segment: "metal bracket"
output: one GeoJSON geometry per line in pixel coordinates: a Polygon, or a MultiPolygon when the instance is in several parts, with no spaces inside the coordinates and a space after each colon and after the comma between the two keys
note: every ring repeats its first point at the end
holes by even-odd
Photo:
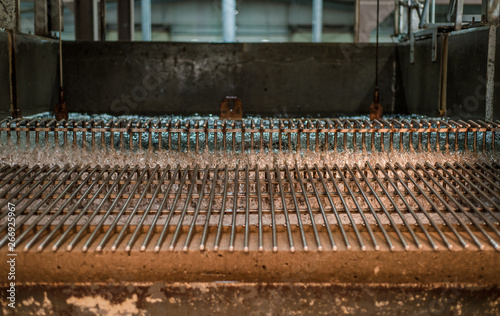
{"type": "Polygon", "coordinates": [[[421,38],[425,38],[429,36],[433,37],[432,38],[431,61],[436,63],[437,59],[437,38],[438,28],[430,28],[432,29],[427,29],[415,32],[412,32],[410,38],[410,63],[413,64],[414,62],[414,49],[416,39],[421,38]]]}
{"type": "Polygon", "coordinates": [[[238,97],[234,96],[227,96],[221,101],[220,108],[220,119],[242,120],[242,103],[240,99],[238,97]],[[234,101],[234,107],[232,108],[229,107],[229,103],[230,101],[234,101]]]}

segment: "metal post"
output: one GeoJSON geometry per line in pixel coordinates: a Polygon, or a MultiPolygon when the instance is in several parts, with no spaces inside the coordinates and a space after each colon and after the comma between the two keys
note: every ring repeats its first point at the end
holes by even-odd
{"type": "Polygon", "coordinates": [[[48,8],[48,0],[34,0],[34,11],[35,19],[34,24],[35,30],[35,34],[41,36],[49,36],[50,32],[48,8]]]}
{"type": "Polygon", "coordinates": [[[492,24],[489,28],[488,54],[487,72],[486,95],[486,112],[485,119],[489,120],[493,120],[494,99],[495,79],[495,66],[496,44],[496,34],[498,25],[492,24]]]}
{"type": "Polygon", "coordinates": [[[59,31],[59,0],[35,0],[34,4],[35,24],[34,22],[35,30],[35,34],[42,36],[50,36],[52,31],[59,31]]]}
{"type": "Polygon", "coordinates": [[[94,19],[93,10],[93,2],[86,0],[75,0],[74,4],[75,14],[75,39],[78,40],[92,41],[94,37],[94,30],[93,17],[94,19]]]}
{"type": "Polygon", "coordinates": [[[436,7],[436,0],[431,0],[431,23],[433,24],[435,23],[436,7]]]}
{"type": "Polygon", "coordinates": [[[134,11],[133,0],[118,0],[118,39],[122,41],[132,41],[134,33],[134,11]]]}
{"type": "Polygon", "coordinates": [[[359,42],[360,22],[360,1],[362,0],[355,0],[355,16],[354,35],[354,42],[357,43],[359,42]]]}
{"type": "Polygon", "coordinates": [[[464,0],[457,0],[456,3],[456,11],[455,26],[455,30],[457,30],[457,31],[462,29],[463,13],[464,4],[464,0]]]}
{"type": "Polygon", "coordinates": [[[106,39],[106,0],[100,0],[99,5],[99,16],[100,20],[99,27],[100,39],[101,41],[105,41],[106,39]]]}
{"type": "Polygon", "coordinates": [[[312,41],[315,42],[321,42],[322,32],[322,19],[323,1],[321,0],[313,0],[313,6],[312,27],[312,41]]]}
{"type": "Polygon", "coordinates": [[[236,4],[235,0],[222,0],[222,15],[223,37],[223,42],[234,42],[236,38],[236,19],[235,14],[236,8],[236,4]]]}
{"type": "Polygon", "coordinates": [[[142,40],[145,41],[151,41],[151,31],[152,33],[151,26],[151,0],[142,0],[141,3],[141,16],[142,40]]]}
{"type": "Polygon", "coordinates": [[[93,13],[93,37],[94,41],[98,41],[99,39],[99,4],[99,0],[92,0],[93,9],[92,7],[93,13]]]}

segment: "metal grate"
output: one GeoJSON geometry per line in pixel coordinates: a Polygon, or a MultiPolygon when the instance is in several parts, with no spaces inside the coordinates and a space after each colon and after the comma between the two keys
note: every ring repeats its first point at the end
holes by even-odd
{"type": "Polygon", "coordinates": [[[299,152],[308,150],[343,151],[347,150],[386,151],[396,150],[403,151],[459,151],[495,151],[495,143],[499,141],[500,121],[463,121],[424,119],[419,120],[395,119],[375,121],[348,119],[245,119],[240,121],[212,119],[192,119],[186,118],[172,119],[156,118],[147,120],[137,119],[104,119],[58,121],[54,119],[5,119],[0,122],[0,141],[4,143],[14,143],[20,146],[29,147],[34,145],[55,146],[70,145],[85,149],[93,148],[138,149],[162,149],[183,152],[222,151],[242,152],[269,151],[299,152]]]}
{"type": "MultiPolygon", "coordinates": [[[[17,244],[26,251],[34,248],[40,250],[76,249],[102,251],[106,249],[152,251],[226,248],[230,251],[270,250],[274,251],[358,249],[362,250],[440,248],[466,249],[471,245],[480,249],[488,247],[499,249],[500,195],[500,165],[493,163],[437,163],[433,165],[424,162],[418,163],[377,165],[307,166],[300,168],[293,166],[238,166],[232,169],[226,166],[182,168],[178,167],[98,166],[0,166],[0,191],[1,229],[6,233],[8,205],[15,205],[17,244]]],[[[7,246],[7,235],[1,235],[0,246],[7,246]]]]}

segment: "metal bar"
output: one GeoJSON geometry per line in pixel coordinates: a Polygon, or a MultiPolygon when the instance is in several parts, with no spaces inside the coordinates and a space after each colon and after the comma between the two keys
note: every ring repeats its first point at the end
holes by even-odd
{"type": "Polygon", "coordinates": [[[273,252],[277,252],[278,250],[277,240],[276,223],[276,219],[274,201],[274,196],[273,194],[274,190],[268,165],[266,165],[266,177],[268,180],[268,189],[270,197],[271,215],[272,224],[271,222],[272,232],[272,236],[273,252]]]}
{"type": "Polygon", "coordinates": [[[184,183],[186,178],[189,173],[189,165],[184,172],[179,184],[178,189],[178,190],[170,208],[167,219],[164,225],[157,242],[155,248],[155,252],[159,252],[167,234],[169,225],[174,213],[175,209],[180,197],[184,183]]]}
{"type": "MultiPolygon", "coordinates": [[[[118,224],[119,220],[122,216],[130,203],[133,197],[133,193],[137,190],[141,183],[149,168],[144,168],[140,175],[137,176],[137,182],[132,189],[131,193],[128,198],[125,202],[120,211],[115,218],[114,222],[111,224],[106,233],[96,248],[96,252],[101,252],[103,248],[111,236],[111,235],[115,230],[118,224]]],[[[84,245],[82,249],[83,252],[86,252],[94,238],[99,234],[103,224],[105,220],[109,215],[109,213],[106,213],[107,216],[103,217],[101,221],[96,228],[92,234],[84,245]]],[[[133,173],[129,174],[129,179],[133,178],[133,173]]],[[[111,211],[111,206],[108,211],[109,212],[111,211]]]]}
{"type": "MultiPolygon", "coordinates": [[[[81,202],[82,199],[86,199],[93,186],[97,183],[104,173],[104,171],[108,172],[108,175],[104,182],[105,183],[109,181],[118,168],[116,165],[111,171],[103,170],[102,174],[97,177],[95,181],[87,190],[82,196],[79,201],[80,203],[76,203],[66,214],[44,240],[38,247],[38,251],[42,251],[43,249],[56,233],[60,231],[65,223],[73,214],[81,202]]],[[[99,187],[97,191],[89,201],[85,201],[86,203],[85,207],[80,211],[78,217],[74,219],[67,231],[71,231],[72,226],[76,226],[79,220],[85,215],[92,204],[96,199],[99,195],[99,192],[106,188],[104,184],[99,187]]],[[[57,216],[55,213],[54,215],[45,225],[39,232],[39,235],[44,229],[48,228],[53,221],[57,216]]],[[[55,244],[51,249],[55,252],[58,248],[55,244]]],[[[93,210],[92,209],[93,213],[97,213],[97,210],[93,210]]],[[[60,239],[61,243],[64,239],[60,239]]],[[[35,237],[31,240],[34,241],[35,237]]]]}
{"type": "MultiPolygon", "coordinates": [[[[287,231],[288,238],[289,242],[290,252],[295,252],[295,250],[293,238],[291,228],[291,224],[290,224],[288,211],[286,203],[285,194],[282,183],[281,178],[281,171],[279,167],[275,165],[275,171],[276,177],[278,181],[278,187],[281,197],[282,202],[283,214],[285,218],[285,224],[287,231]]],[[[301,230],[301,234],[303,233],[301,230]]]]}
{"type": "MultiPolygon", "coordinates": [[[[199,188],[199,196],[195,212],[193,216],[193,219],[191,223],[190,228],[187,235],[183,249],[184,253],[185,252],[187,251],[191,241],[192,236],[194,232],[196,221],[200,212],[200,208],[202,203],[205,192],[205,188],[206,182],[208,178],[209,168],[209,166],[207,166],[204,171],[204,175],[202,183],[200,187],[199,188]]],[[[248,166],[246,167],[247,175],[248,177],[248,166]]],[[[248,191],[248,186],[247,189],[248,191]]],[[[247,209],[248,211],[248,206],[247,209]]]]}
{"type": "Polygon", "coordinates": [[[209,225],[209,220],[212,213],[213,204],[214,198],[214,196],[216,189],[215,187],[217,182],[219,169],[219,166],[217,165],[214,172],[211,189],[208,208],[206,217],[205,222],[204,228],[200,245],[200,251],[201,251],[205,250],[206,246],[206,241],[208,233],[209,225]]]}
{"type": "MultiPolygon", "coordinates": [[[[175,230],[173,238],[169,247],[169,250],[172,251],[174,250],[176,244],[179,237],[180,231],[182,227],[184,217],[185,217],[189,203],[191,200],[192,194],[196,183],[196,179],[199,169],[199,165],[196,165],[193,175],[191,179],[191,183],[189,187],[188,195],[186,198],[186,200],[182,210],[181,215],[178,222],[176,230],[175,230]]],[[[155,199],[151,199],[152,202],[155,199]]]]}
{"type": "Polygon", "coordinates": [[[317,246],[319,252],[323,251],[323,249],[319,235],[316,225],[314,217],[309,200],[306,193],[306,189],[302,180],[299,169],[297,165],[295,165],[295,172],[297,176],[306,205],[309,216],[311,221],[311,225],[313,228],[314,235],[316,240],[317,246]]]}
{"type": "MultiPolygon", "coordinates": [[[[307,176],[316,196],[317,201],[320,208],[321,214],[323,218],[324,224],[325,228],[326,227],[329,238],[332,248],[333,251],[336,251],[337,249],[332,233],[329,223],[329,222],[320,199],[319,194],[315,185],[309,168],[306,163],[305,167],[307,175],[307,176]]],[[[299,179],[300,181],[300,177],[299,175],[299,179]]]]}

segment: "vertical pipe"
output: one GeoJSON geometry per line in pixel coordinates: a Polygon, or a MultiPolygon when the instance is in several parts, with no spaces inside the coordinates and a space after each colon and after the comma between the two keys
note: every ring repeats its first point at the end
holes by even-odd
{"type": "Polygon", "coordinates": [[[456,10],[455,29],[457,31],[462,29],[463,14],[464,4],[464,0],[457,0],[456,5],[456,10]]]}
{"type": "Polygon", "coordinates": [[[236,8],[236,0],[222,0],[222,16],[223,38],[223,42],[235,42],[236,36],[236,18],[235,14],[236,8]]]}
{"type": "Polygon", "coordinates": [[[494,96],[494,89],[495,83],[494,79],[495,75],[495,66],[496,44],[496,35],[497,25],[490,25],[489,30],[488,53],[487,75],[486,92],[486,111],[485,120],[493,120],[494,96]]]}
{"type": "Polygon", "coordinates": [[[145,41],[151,41],[151,35],[152,31],[151,26],[151,0],[142,0],[141,3],[141,10],[142,40],[145,41]]]}
{"type": "Polygon", "coordinates": [[[100,22],[99,15],[99,0],[92,0],[93,21],[93,39],[94,41],[98,41],[99,39],[99,20],[100,22]]]}
{"type": "Polygon", "coordinates": [[[313,6],[312,27],[312,41],[315,42],[321,42],[322,32],[322,19],[323,1],[321,0],[313,0],[313,6]]]}
{"type": "Polygon", "coordinates": [[[431,24],[435,24],[436,7],[436,0],[431,0],[431,24]]]}
{"type": "MultiPolygon", "coordinates": [[[[360,1],[362,0],[355,0],[355,14],[354,19],[355,17],[354,34],[354,41],[355,43],[359,43],[360,22],[360,1]]],[[[399,32],[395,31],[396,34],[399,34],[397,33],[399,32]]],[[[394,11],[397,12],[397,11],[398,10],[394,11]]]]}

